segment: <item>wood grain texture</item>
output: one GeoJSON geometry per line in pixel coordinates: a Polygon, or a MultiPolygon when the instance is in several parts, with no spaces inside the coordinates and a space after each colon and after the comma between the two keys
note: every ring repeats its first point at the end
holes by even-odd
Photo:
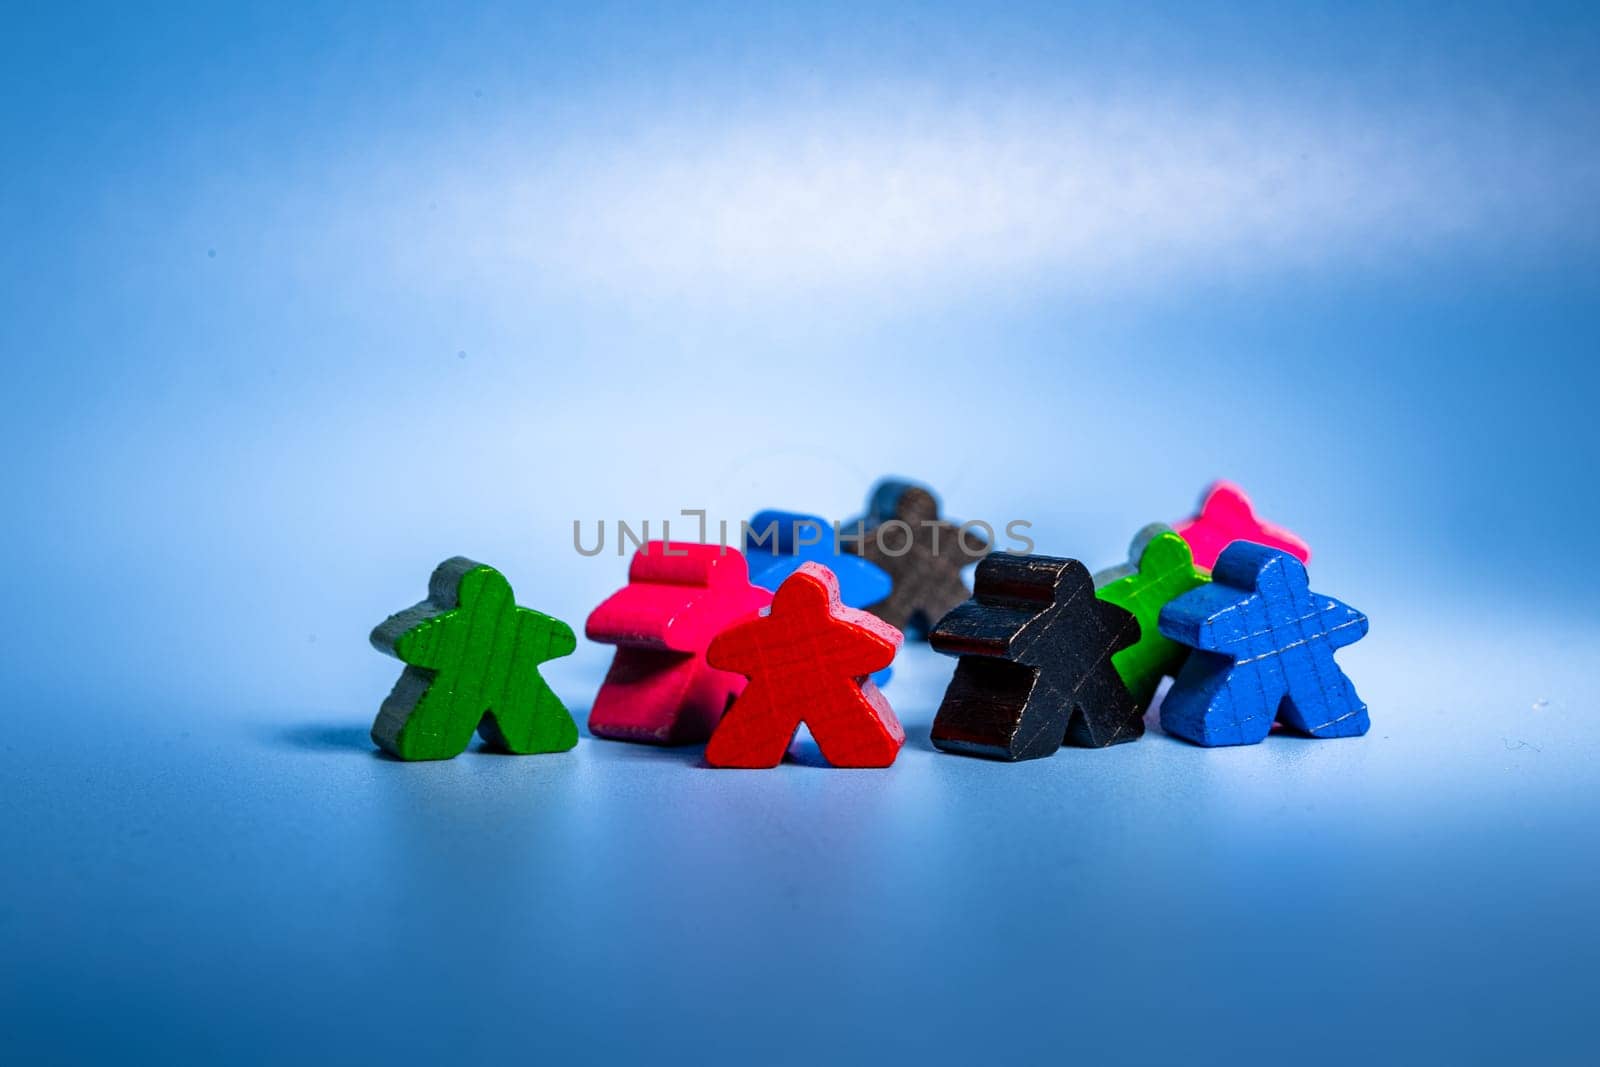
{"type": "Polygon", "coordinates": [[[961,657],[933,724],[932,742],[944,751],[1012,761],[1047,757],[1065,743],[1086,747],[1100,747],[1136,739],[1144,733],[1140,710],[1111,662],[1113,655],[1138,641],[1139,623],[1129,611],[1097,598],[1090,573],[1080,561],[1037,555],[992,554],[977,565],[975,595],[944,617],[929,638],[935,650],[961,657]]]}
{"type": "Polygon", "coordinates": [[[1112,663],[1134,697],[1141,712],[1149,707],[1163,676],[1176,676],[1190,650],[1160,634],[1158,621],[1161,608],[1172,599],[1208,581],[1207,575],[1195,566],[1190,546],[1167,525],[1157,523],[1144,527],[1132,541],[1128,563],[1095,574],[1097,597],[1131,612],[1139,623],[1139,640],[1112,656],[1112,663]]]}
{"type": "MultiPolygon", "coordinates": [[[[832,523],[815,515],[769,509],[757,513],[749,522],[750,532],[746,539],[745,550],[752,582],[773,592],[805,562],[816,562],[834,573],[839,586],[841,602],[848,607],[861,609],[885,600],[893,588],[888,572],[863,557],[843,552],[837,543],[832,523]],[[766,537],[768,530],[776,530],[775,538],[766,537]]],[[[879,688],[889,683],[893,670],[887,667],[871,676],[879,688]]]]}
{"type": "Polygon", "coordinates": [[[742,676],[710,667],[704,655],[713,638],[731,623],[753,616],[771,601],[772,593],[750,583],[745,559],[738,550],[714,545],[653,541],[636,553],[630,565],[628,585],[598,606],[586,621],[587,638],[619,647],[591,710],[588,723],[591,734],[612,739],[671,745],[705,742],[744,682],[742,676]]]}
{"type": "Polygon", "coordinates": [[[374,647],[408,665],[381,708],[370,734],[376,745],[404,760],[449,759],[463,752],[476,730],[491,747],[518,754],[566,751],[576,744],[578,736],[574,720],[538,672],[539,664],[573,653],[576,643],[572,629],[563,621],[517,605],[510,585],[497,570],[460,556],[442,562],[432,574],[427,599],[384,620],[369,637],[374,647]]]}
{"type": "Polygon", "coordinates": [[[1287,552],[1248,542],[1235,542],[1222,552],[1210,584],[1190,591],[1163,607],[1159,619],[1161,633],[1194,650],[1162,703],[1161,722],[1167,732],[1207,747],[1259,743],[1276,721],[1301,734],[1321,738],[1365,735],[1370,725],[1367,708],[1334,659],[1333,652],[1362,638],[1369,630],[1366,616],[1338,601],[1310,591],[1305,565],[1287,552]]]}
{"type": "Polygon", "coordinates": [[[888,572],[892,583],[890,594],[867,609],[911,637],[923,638],[945,613],[964,601],[970,594],[962,578],[962,568],[987,555],[991,547],[982,535],[941,518],[938,497],[928,488],[903,480],[885,479],[873,488],[865,515],[846,526],[846,533],[862,532],[861,542],[846,547],[888,572]]]}
{"type": "Polygon", "coordinates": [[[1305,541],[1287,529],[1259,519],[1249,498],[1237,484],[1217,480],[1204,492],[1196,514],[1176,524],[1175,531],[1191,545],[1196,566],[1210,570],[1223,550],[1234,541],[1248,541],[1283,550],[1304,562],[1309,560],[1310,550],[1305,541]]]}
{"type": "Polygon", "coordinates": [[[708,765],[729,768],[769,768],[779,765],[802,722],[807,726],[826,760],[835,767],[887,767],[894,762],[904,741],[904,731],[887,700],[867,676],[889,665],[904,639],[899,631],[871,614],[843,606],[833,572],[810,561],[801,566],[777,589],[769,614],[734,626],[713,640],[708,657],[712,665],[745,675],[751,680],[717,728],[705,752],[708,765]]]}

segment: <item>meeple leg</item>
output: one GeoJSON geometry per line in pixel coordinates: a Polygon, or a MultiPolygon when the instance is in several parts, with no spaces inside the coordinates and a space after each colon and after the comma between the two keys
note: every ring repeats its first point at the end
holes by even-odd
{"type": "Polygon", "coordinates": [[[1069,708],[1064,702],[1034,700],[1038,669],[1008,661],[977,656],[961,657],[934,721],[931,739],[936,747],[954,753],[1011,761],[1047,757],[1059,748],[1066,729],[1069,708]]]}

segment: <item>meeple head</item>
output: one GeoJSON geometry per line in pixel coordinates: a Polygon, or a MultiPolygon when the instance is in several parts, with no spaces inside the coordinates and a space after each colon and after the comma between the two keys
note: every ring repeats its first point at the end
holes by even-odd
{"type": "Polygon", "coordinates": [[[1194,566],[1192,549],[1183,538],[1166,525],[1157,523],[1146,527],[1135,537],[1130,550],[1130,560],[1136,564],[1140,573],[1146,575],[1166,574],[1176,570],[1192,570],[1194,566]]]}
{"type": "Polygon", "coordinates": [[[493,568],[463,556],[456,556],[441,562],[431,574],[429,582],[429,599],[437,605],[447,608],[452,608],[491,588],[510,588],[507,580],[493,568]]]}
{"type": "Polygon", "coordinates": [[[723,583],[748,584],[748,566],[743,554],[736,549],[698,543],[650,541],[636,553],[629,567],[629,582],[695,586],[711,586],[723,583]]]}
{"type": "Polygon", "coordinates": [[[837,580],[832,570],[818,563],[808,561],[781,583],[773,598],[771,611],[774,615],[803,614],[825,614],[841,604],[837,580]]]}
{"type": "Polygon", "coordinates": [[[1200,510],[1202,516],[1218,519],[1234,519],[1255,521],[1253,505],[1241,487],[1234,483],[1219,479],[1210,485],[1201,497],[1200,510]]]}
{"type": "Polygon", "coordinates": [[[500,572],[486,565],[480,565],[463,575],[459,584],[459,603],[466,605],[470,604],[480,597],[500,595],[510,596],[509,582],[500,572]]]}
{"type": "Polygon", "coordinates": [[[1046,606],[1086,590],[1092,594],[1093,582],[1091,574],[1081,562],[1075,559],[1038,555],[1019,555],[1008,553],[993,553],[979,562],[974,575],[974,596],[982,600],[1006,600],[1034,602],[1046,606]]]}
{"type": "Polygon", "coordinates": [[[903,480],[887,479],[877,484],[870,496],[868,510],[870,520],[880,522],[896,519],[915,525],[920,522],[937,520],[939,516],[939,502],[937,496],[929,489],[919,484],[903,480]]]}
{"type": "Polygon", "coordinates": [[[1287,551],[1243,540],[1231,542],[1220,555],[1212,575],[1214,581],[1234,588],[1261,593],[1268,596],[1288,596],[1297,591],[1305,593],[1309,586],[1306,565],[1287,551]]]}
{"type": "Polygon", "coordinates": [[[818,516],[772,509],[757,512],[749,522],[746,537],[746,551],[758,550],[781,555],[796,555],[802,548],[832,542],[833,524],[818,516]],[[768,536],[770,530],[776,530],[772,536],[768,536]]]}

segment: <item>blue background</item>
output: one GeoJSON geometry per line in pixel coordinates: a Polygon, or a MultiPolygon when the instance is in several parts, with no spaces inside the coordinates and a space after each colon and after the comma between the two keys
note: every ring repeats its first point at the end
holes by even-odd
{"type": "MultiPolygon", "coordinates": [[[[1600,24],[1591,5],[955,5],[471,7],[261,5],[8,10],[0,38],[0,327],[11,618],[0,652],[0,1023],[22,1060],[538,1059],[1098,1059],[1584,1058],[1597,982],[1593,540],[1600,342],[1600,24]],[[1040,550],[1111,565],[1144,522],[1180,518],[1209,479],[1229,476],[1313,545],[1312,585],[1369,613],[1372,635],[1340,657],[1373,711],[1368,738],[1205,752],[1165,737],[1009,767],[935,754],[925,740],[951,661],[909,649],[888,692],[911,737],[899,764],[883,773],[821,770],[812,746],[771,774],[712,773],[698,755],[591,741],[562,756],[405,766],[375,757],[365,732],[399,666],[366,646],[370,626],[421,597],[432,565],[459,552],[501,567],[526,603],[578,623],[625,575],[625,560],[572,551],[572,521],[660,520],[692,507],[734,522],[765,506],[850,516],[889,471],[928,480],[957,518],[1029,519],[1040,550]]],[[[610,655],[587,642],[547,675],[581,717],[610,655]]]]}

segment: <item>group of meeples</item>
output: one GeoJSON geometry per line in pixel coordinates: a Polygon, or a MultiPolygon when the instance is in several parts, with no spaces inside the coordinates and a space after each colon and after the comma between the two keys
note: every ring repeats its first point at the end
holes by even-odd
{"type": "MultiPolygon", "coordinates": [[[[1308,588],[1305,542],[1256,518],[1244,492],[1225,482],[1210,487],[1197,513],[1176,526],[1150,525],[1137,535],[1127,564],[1093,575],[1076,559],[994,552],[979,560],[970,597],[960,575],[969,558],[929,489],[888,480],[874,489],[861,536],[846,553],[798,534],[821,519],[767,511],[783,533],[742,553],[722,546],[656,541],[636,552],[626,586],[599,605],[587,619],[587,637],[619,648],[590,712],[589,729],[597,737],[668,745],[705,743],[710,766],[760,768],[780,764],[802,723],[834,767],[881,767],[893,764],[906,735],[881,689],[906,631],[959,660],[932,727],[932,742],[944,751],[1008,760],[1046,757],[1064,744],[1097,748],[1137,739],[1163,676],[1175,679],[1159,710],[1164,731],[1204,746],[1257,744],[1275,725],[1320,739],[1365,734],[1368,712],[1332,654],[1367,633],[1366,616],[1308,588]],[[872,533],[887,524],[918,532],[887,550],[872,533]]],[[[495,569],[457,556],[435,569],[426,600],[387,619],[372,632],[372,644],[408,664],[371,729],[376,744],[403,760],[447,759],[464,751],[476,730],[491,747],[519,754],[566,751],[579,740],[573,718],[538,673],[539,664],[575,651],[574,631],[561,620],[516,605],[509,583],[495,569]]]]}

